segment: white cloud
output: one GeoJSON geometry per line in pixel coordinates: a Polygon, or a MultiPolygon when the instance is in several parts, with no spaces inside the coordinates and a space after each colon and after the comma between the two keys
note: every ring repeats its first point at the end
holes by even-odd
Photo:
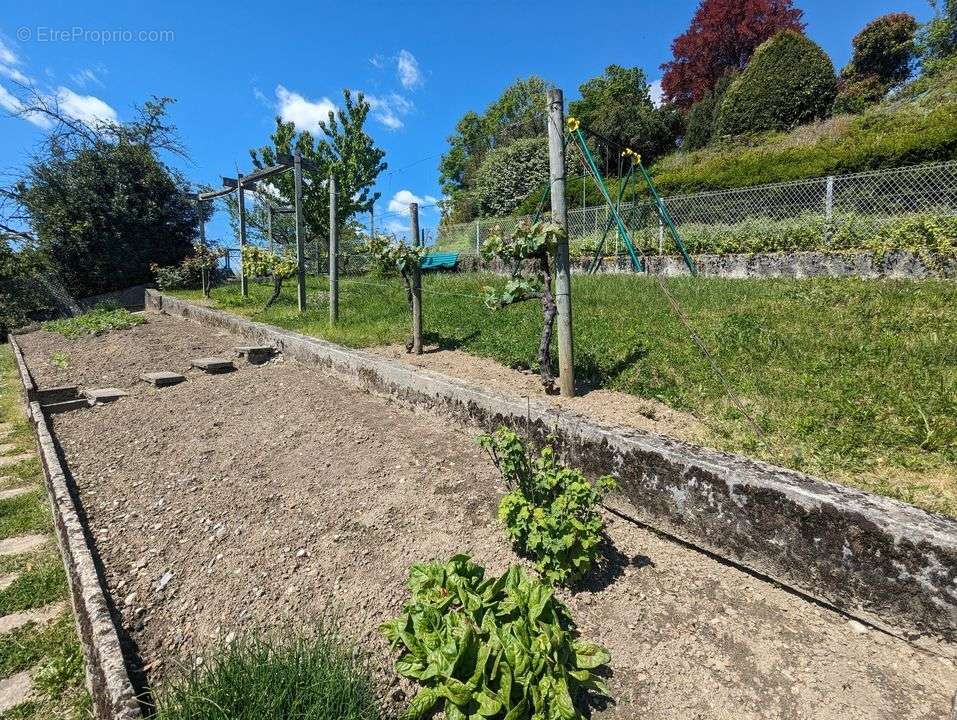
{"type": "Polygon", "coordinates": [[[418,61],[412,53],[402,48],[397,55],[397,72],[398,78],[403,87],[407,89],[411,89],[422,84],[422,75],[418,61]]]}
{"type": "Polygon", "coordinates": [[[663,94],[661,80],[660,78],[651,83],[650,88],[650,95],[652,103],[656,107],[660,107],[663,99],[663,94]]]}
{"type": "Polygon", "coordinates": [[[74,84],[82,88],[89,84],[104,85],[95,71],[89,68],[84,68],[76,72],[70,74],[70,78],[74,84]]]}
{"type": "Polygon", "coordinates": [[[7,65],[14,65],[19,64],[20,61],[16,54],[5,44],[2,38],[0,38],[0,63],[7,65]]]}
{"type": "Polygon", "coordinates": [[[436,198],[430,195],[420,197],[405,188],[396,193],[390,200],[388,204],[388,211],[396,213],[409,214],[409,207],[411,203],[416,203],[421,206],[426,205],[433,205],[437,202],[436,198]]]}
{"type": "Polygon", "coordinates": [[[322,131],[319,126],[320,121],[327,122],[329,113],[338,111],[337,105],[327,97],[323,97],[315,101],[310,101],[300,94],[289,90],[282,85],[278,85],[276,89],[277,104],[280,117],[285,121],[294,123],[297,129],[306,130],[315,135],[322,131]]]}
{"type": "Polygon", "coordinates": [[[31,84],[31,79],[18,69],[10,66],[0,64],[0,74],[22,84],[26,85],[31,84]]]}
{"type": "Polygon", "coordinates": [[[413,103],[395,92],[385,96],[364,95],[370,106],[373,118],[390,129],[397,129],[403,127],[404,123],[401,118],[411,112],[414,107],[413,103]]]}
{"type": "Polygon", "coordinates": [[[24,113],[22,104],[20,100],[0,84],[0,107],[11,113],[16,114],[31,123],[39,127],[44,128],[52,127],[53,123],[49,117],[41,113],[31,112],[24,113]]]}
{"type": "Polygon", "coordinates": [[[369,63],[377,69],[382,69],[385,65],[385,60],[384,56],[380,54],[377,54],[370,58],[369,59],[369,63]]]}
{"type": "Polygon", "coordinates": [[[0,38],[0,74],[22,84],[31,84],[30,78],[15,66],[21,65],[21,60],[11,48],[5,44],[2,38],[0,38]]]}
{"type": "Polygon", "coordinates": [[[115,122],[119,119],[116,111],[109,105],[101,99],[91,95],[81,95],[65,87],[60,86],[56,91],[55,98],[60,110],[70,117],[81,121],[89,125],[95,126],[104,122],[115,122]]]}

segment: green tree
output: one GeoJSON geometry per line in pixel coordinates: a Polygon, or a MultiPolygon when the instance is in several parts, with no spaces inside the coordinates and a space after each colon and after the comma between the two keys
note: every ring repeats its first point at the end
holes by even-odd
{"type": "Polygon", "coordinates": [[[934,73],[941,64],[954,57],[957,52],[957,0],[931,0],[931,4],[935,11],[934,17],[925,25],[921,29],[919,36],[919,49],[925,72],[934,73]]]}
{"type": "Polygon", "coordinates": [[[842,77],[851,78],[875,77],[889,86],[903,82],[910,76],[912,62],[917,52],[915,38],[918,25],[913,16],[907,13],[890,13],[877,18],[866,25],[852,40],[853,52],[851,60],[842,71],[842,77]]]}
{"type": "MultiPolygon", "coordinates": [[[[307,237],[316,240],[327,238],[329,231],[329,196],[328,177],[335,175],[337,188],[337,219],[341,227],[347,227],[356,214],[370,211],[381,194],[372,191],[377,178],[388,166],[383,160],[385,154],[363,129],[371,107],[360,92],[353,98],[347,88],[344,92],[344,107],[328,114],[328,120],[319,122],[323,137],[317,140],[309,131],[298,131],[293,122],[276,117],[276,126],[268,145],[249,151],[253,166],[258,169],[275,164],[280,153],[291,155],[297,152],[315,168],[303,171],[303,211],[307,237]]],[[[295,198],[294,179],[292,171],[269,177],[262,195],[278,207],[293,207],[295,198]]],[[[265,237],[267,229],[266,211],[261,203],[247,209],[247,225],[253,239],[265,237]]],[[[281,245],[294,241],[294,225],[290,216],[274,216],[274,237],[281,245]]],[[[238,211],[236,194],[226,197],[226,203],[234,229],[238,234],[238,211]]]]}
{"type": "Polygon", "coordinates": [[[478,208],[469,198],[475,187],[478,171],[486,154],[493,149],[502,147],[521,138],[544,137],[546,130],[546,94],[549,84],[539,77],[531,76],[516,81],[507,87],[499,98],[488,106],[481,114],[469,110],[457,123],[455,131],[448,139],[449,148],[439,162],[440,183],[443,192],[450,200],[445,209],[446,217],[458,221],[471,220],[478,208]]]}
{"type": "Polygon", "coordinates": [[[544,138],[524,138],[502,147],[495,148],[486,154],[477,174],[476,183],[476,195],[480,205],[480,211],[483,216],[500,216],[510,214],[532,192],[537,188],[541,194],[541,189],[548,179],[549,166],[547,142],[544,138]]]}
{"type": "Polygon", "coordinates": [[[57,108],[42,103],[26,107],[25,112],[44,113],[56,122],[37,155],[12,189],[5,192],[23,209],[32,232],[30,242],[55,273],[66,290],[78,297],[111,291],[151,280],[150,264],[174,265],[190,254],[197,225],[197,213],[194,201],[187,196],[188,184],[182,176],[166,166],[156,155],[160,149],[182,151],[165,116],[171,99],[165,98],[147,102],[140,110],[137,119],[128,123],[103,123],[95,126],[61,115],[57,108]]]}
{"type": "Polygon", "coordinates": [[[831,111],[836,93],[836,79],[832,61],[819,46],[805,36],[793,31],[786,30],[777,34],[759,47],[745,70],[732,82],[721,103],[716,129],[720,135],[735,135],[772,130],[784,130],[827,116],[831,111]]]}
{"type": "Polygon", "coordinates": [[[702,148],[708,145],[714,136],[717,117],[721,102],[725,93],[736,75],[735,73],[726,73],[717,83],[714,89],[706,94],[704,98],[694,104],[688,114],[686,128],[682,147],[686,150],[693,150],[702,148]]]}
{"type": "Polygon", "coordinates": [[[609,65],[601,76],[590,79],[580,86],[581,98],[569,104],[569,114],[577,118],[586,126],[624,147],[629,147],[641,154],[646,163],[673,150],[675,146],[678,126],[675,113],[669,109],[656,108],[651,99],[650,88],[643,70],[637,67],[626,68],[616,65],[609,65]]]}

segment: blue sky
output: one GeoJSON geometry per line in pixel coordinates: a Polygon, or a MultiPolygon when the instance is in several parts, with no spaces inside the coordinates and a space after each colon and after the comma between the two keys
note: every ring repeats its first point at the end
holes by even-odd
{"type": "MultiPolygon", "coordinates": [[[[178,99],[171,114],[192,159],[171,161],[196,183],[218,184],[220,176],[249,168],[248,149],[265,144],[278,113],[308,125],[342,98],[342,88],[363,91],[375,105],[368,130],[385,151],[390,170],[380,178],[378,216],[402,227],[401,210],[412,195],[427,202],[439,195],[436,165],[457,119],[469,109],[482,110],[511,80],[536,73],[564,89],[567,100],[576,98],[578,85],[612,63],[641,66],[652,81],[660,76],[659,65],[669,59],[669,42],[687,27],[698,0],[556,2],[337,2],[228,3],[205,2],[7,2],[0,20],[0,82],[13,77],[30,79],[75,114],[129,118],[133,106],[154,94],[178,99]]],[[[924,22],[932,12],[926,0],[796,0],[805,13],[808,35],[824,47],[839,69],[849,58],[851,38],[866,22],[885,12],[908,11],[924,22]]],[[[4,115],[0,117],[0,169],[21,167],[43,130],[29,121],[4,115]]],[[[231,243],[227,224],[220,216],[211,223],[209,235],[231,243]]],[[[423,227],[435,227],[439,216],[433,207],[422,214],[423,227]]],[[[11,99],[0,91],[0,106],[10,109],[11,99]]]]}

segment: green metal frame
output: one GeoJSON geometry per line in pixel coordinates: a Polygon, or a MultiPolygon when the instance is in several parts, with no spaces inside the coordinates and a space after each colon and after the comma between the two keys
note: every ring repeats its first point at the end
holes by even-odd
{"type": "MultiPolygon", "coordinates": [[[[620,214],[620,205],[626,181],[630,181],[635,165],[637,165],[653,199],[653,204],[659,216],[669,232],[692,275],[697,275],[697,269],[686,248],[665,204],[658,192],[649,174],[638,157],[635,158],[624,181],[620,183],[618,198],[617,202],[613,203],[605,181],[596,164],[580,127],[575,127],[572,133],[591,173],[608,205],[611,215],[608,225],[615,224],[620,238],[625,245],[635,270],[641,273],[645,269],[639,258],[627,227],[620,214]]],[[[607,233],[607,228],[599,247],[599,252],[604,243],[607,233]]],[[[593,261],[592,273],[597,266],[597,262],[593,261]]]]}

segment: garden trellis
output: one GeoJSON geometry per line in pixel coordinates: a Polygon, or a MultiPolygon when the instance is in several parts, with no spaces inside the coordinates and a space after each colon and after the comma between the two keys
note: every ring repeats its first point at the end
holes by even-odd
{"type": "MultiPolygon", "coordinates": [[[[222,177],[222,188],[196,194],[199,203],[213,200],[237,192],[240,253],[246,245],[245,192],[250,191],[264,194],[260,184],[269,178],[292,169],[294,174],[295,197],[293,209],[275,207],[266,195],[267,213],[269,220],[269,238],[272,245],[272,217],[274,213],[292,212],[295,216],[296,258],[297,264],[297,290],[298,306],[301,313],[306,307],[305,266],[305,254],[304,250],[305,234],[302,207],[302,169],[316,170],[315,164],[303,158],[298,152],[294,155],[280,154],[277,158],[278,162],[272,165],[257,169],[247,175],[238,174],[237,178],[222,177]]],[[[248,278],[244,268],[240,274],[241,291],[244,298],[248,297],[248,278]]],[[[200,239],[205,240],[205,222],[200,212],[200,239]]]]}

